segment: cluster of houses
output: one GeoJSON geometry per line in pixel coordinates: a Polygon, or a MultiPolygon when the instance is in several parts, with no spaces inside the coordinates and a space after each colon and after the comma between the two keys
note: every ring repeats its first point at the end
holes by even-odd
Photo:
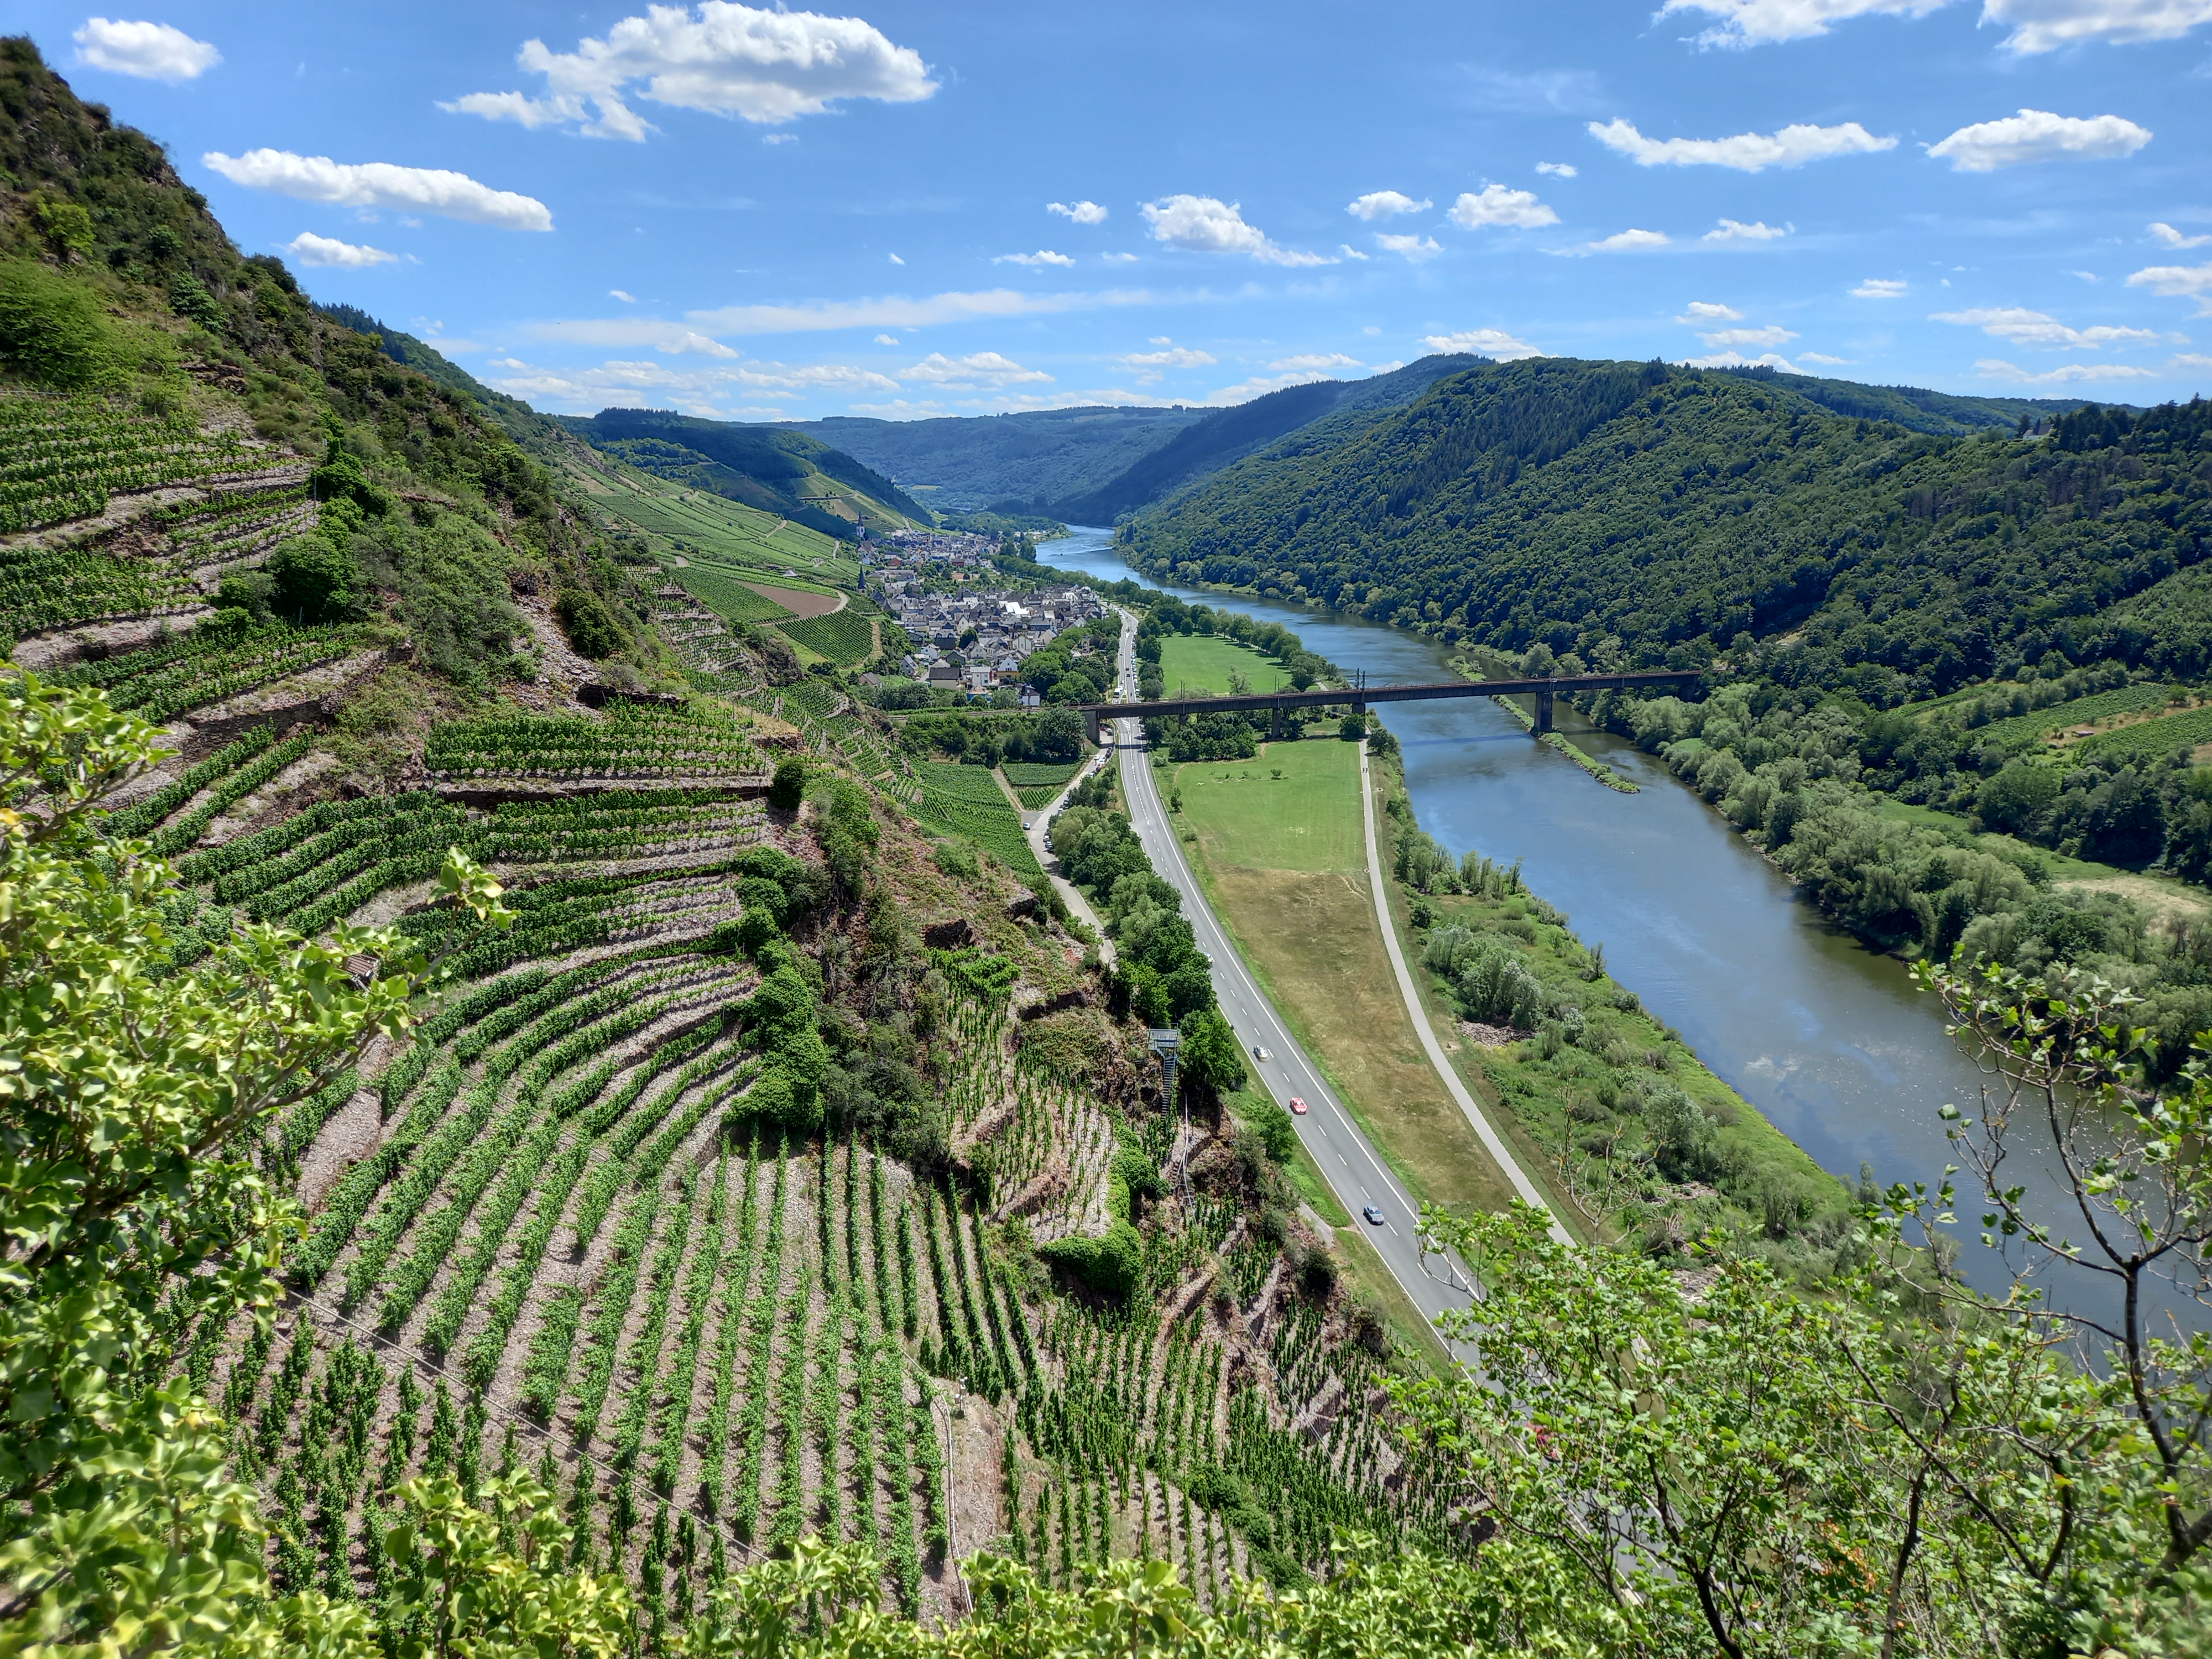
{"type": "Polygon", "coordinates": [[[939,531],[905,530],[862,539],[858,551],[864,574],[880,577],[886,584],[912,580],[931,563],[949,568],[956,573],[990,568],[999,544],[996,537],[939,531]]]}
{"type": "MultiPolygon", "coordinates": [[[[1063,632],[1105,614],[1105,605],[1093,591],[1079,586],[1048,586],[1019,592],[984,589],[946,594],[890,591],[887,584],[882,603],[915,643],[915,650],[902,660],[903,672],[911,678],[978,695],[1019,680],[1025,659],[1063,632]]],[[[1034,706],[1035,694],[1024,692],[1023,706],[1034,706]]]]}

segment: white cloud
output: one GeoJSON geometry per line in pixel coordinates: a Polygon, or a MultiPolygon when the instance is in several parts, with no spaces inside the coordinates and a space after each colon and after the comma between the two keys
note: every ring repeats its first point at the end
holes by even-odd
{"type": "Polygon", "coordinates": [[[995,351],[984,351],[955,358],[936,352],[902,372],[902,378],[921,380],[952,389],[992,388],[1017,384],[1050,382],[1054,377],[1042,371],[1028,369],[995,351]]]}
{"type": "MultiPolygon", "coordinates": [[[[1146,289],[1119,289],[1090,293],[1035,294],[1010,288],[982,291],[957,291],[916,298],[892,296],[774,305],[733,306],[689,312],[684,321],[699,337],[762,335],[864,328],[872,331],[1152,303],[1158,297],[1146,289]]],[[[607,347],[659,347],[678,325],[631,317],[546,319],[525,325],[532,337],[607,347]]]]}
{"type": "Polygon", "coordinates": [[[1826,365],[1837,365],[1847,363],[1849,360],[1817,352],[1807,351],[1800,354],[1799,362],[1826,365]]]}
{"type": "Polygon", "coordinates": [[[817,392],[849,395],[863,392],[898,392],[898,383],[879,373],[845,364],[750,363],[732,367],[675,368],[647,360],[615,360],[582,369],[533,369],[510,357],[495,365],[526,372],[492,383],[518,396],[586,406],[604,406],[611,403],[672,400],[690,412],[727,418],[781,419],[782,411],[750,407],[727,410],[717,406],[717,399],[764,392],[803,396],[817,392]]]}
{"type": "Polygon", "coordinates": [[[1132,253],[1122,252],[1102,253],[1099,257],[1103,263],[1128,264],[1136,263],[1137,256],[1132,253]]]}
{"type": "Polygon", "coordinates": [[[874,337],[874,343],[895,348],[902,343],[897,337],[887,333],[878,333],[874,337]]]}
{"type": "Polygon", "coordinates": [[[1903,281],[1870,277],[1849,291],[1855,297],[1875,300],[1889,300],[1901,297],[1908,289],[1908,284],[1903,281]]]}
{"type": "Polygon", "coordinates": [[[1086,200],[1079,200],[1071,204],[1056,202],[1048,204],[1046,211],[1066,217],[1077,224],[1093,225],[1103,222],[1109,216],[1109,210],[1100,204],[1086,200]]]}
{"type": "Polygon", "coordinates": [[[1127,355],[1117,360],[1125,366],[1145,368],[1187,368],[1214,365],[1218,360],[1201,349],[1172,346],[1170,341],[1164,337],[1154,340],[1151,343],[1164,349],[1151,352],[1127,355]]]}
{"type": "Polygon", "coordinates": [[[1364,262],[1369,260],[1370,256],[1362,251],[1354,248],[1348,244],[1339,244],[1341,258],[1364,262]]]}
{"type": "Polygon", "coordinates": [[[1713,321],[1741,321],[1745,314],[1722,302],[1691,301],[1686,304],[1685,313],[1675,319],[1679,323],[1693,324],[1713,321]]]}
{"type": "Polygon", "coordinates": [[[1561,162],[1542,161],[1536,164],[1535,170],[1538,173],[1571,179],[1577,176],[1578,169],[1572,164],[1561,162]]]}
{"type": "Polygon", "coordinates": [[[2013,26],[2014,32],[2002,44],[2016,53],[2039,53],[2083,41],[2100,40],[2118,44],[2177,39],[2192,27],[2212,20],[2212,0],[1985,0],[1981,21],[2013,26]]]}
{"type": "Polygon", "coordinates": [[[1431,237],[1417,234],[1377,234],[1375,240],[1386,252],[1396,253],[1412,262],[1419,263],[1438,255],[1443,252],[1441,246],[1431,237]]]}
{"type": "Polygon", "coordinates": [[[1496,328],[1482,328],[1423,337],[1420,343],[1432,352],[1444,354],[1472,354],[1504,361],[1513,361],[1547,356],[1543,350],[1496,328]]]}
{"type": "Polygon", "coordinates": [[[1978,359],[1974,368],[1984,377],[2025,384],[2062,384],[2082,381],[2130,380],[2156,377],[2160,371],[2145,367],[2110,363],[2067,364],[2044,373],[2030,373],[2001,359],[1978,359]]]}
{"type": "Polygon", "coordinates": [[[2175,356],[2169,366],[2197,368],[2212,368],[2212,356],[2201,354],[2186,353],[2175,356]]]}
{"type": "Polygon", "coordinates": [[[1705,368],[1765,367],[1792,374],[1798,372],[1793,363],[1777,353],[1766,352],[1756,357],[1748,357],[1734,349],[1727,349],[1700,357],[1683,359],[1686,366],[1705,368]]]}
{"type": "Polygon", "coordinates": [[[223,61],[217,48],[167,24],[92,17],[73,33],[82,60],[91,66],[114,73],[176,83],[194,79],[223,61]]]}
{"type": "Polygon", "coordinates": [[[2094,284],[2100,282],[2101,278],[2095,273],[2081,270],[2071,270],[2065,273],[2085,282],[2094,284]]]}
{"type": "Polygon", "coordinates": [[[778,145],[798,143],[798,135],[786,132],[772,132],[762,136],[763,145],[778,145]]]}
{"type": "Polygon", "coordinates": [[[1248,380],[1218,389],[1199,401],[1207,405],[1225,406],[1238,404],[1290,386],[1307,384],[1330,377],[1309,371],[1292,371],[1269,376],[1256,376],[1248,380]]]}
{"type": "Polygon", "coordinates": [[[1608,148],[1644,167],[1713,165],[1755,173],[1771,167],[1794,167],[1830,156],[1887,151],[1899,143],[1894,137],[1877,137],[1856,121],[1827,127],[1796,123],[1769,135],[1746,133],[1718,139],[1651,139],[1623,118],[1607,123],[1589,122],[1588,131],[1608,148]]]}
{"type": "Polygon", "coordinates": [[[1769,226],[1763,222],[1745,222],[1724,217],[1717,221],[1717,228],[1705,234],[1702,240],[1707,242],[1725,242],[1742,240],[1759,241],[1775,240],[1787,236],[1794,231],[1794,222],[1779,228],[1769,226]]]}
{"type": "Polygon", "coordinates": [[[2157,342],[2160,337],[2152,331],[2103,325],[2077,331],[2042,313],[2020,307],[1999,307],[1932,313],[1930,319],[1960,325],[1978,327],[1985,333],[2015,344],[2057,349],[2098,349],[2107,345],[2157,342]]]}
{"type": "Polygon", "coordinates": [[[240,186],[273,191],[300,199],[365,210],[381,209],[411,210],[512,230],[551,231],[553,217],[544,204],[528,196],[492,189],[459,172],[380,163],[340,164],[326,157],[313,157],[262,148],[237,157],[209,151],[202,163],[240,186]]]}
{"type": "Polygon", "coordinates": [[[1755,347],[1776,348],[1798,337],[1796,332],[1778,325],[1765,325],[1757,327],[1729,329],[1700,332],[1698,337],[1707,348],[1755,347]]]}
{"type": "Polygon", "coordinates": [[[608,291],[609,296],[624,303],[630,304],[636,303],[635,296],[621,289],[611,289],[608,291]]]}
{"type": "Polygon", "coordinates": [[[1631,228],[1569,250],[1574,252],[1632,252],[1650,251],[1670,245],[1670,239],[1665,233],[1639,228],[1631,228]]]}
{"type": "Polygon", "coordinates": [[[523,70],[546,77],[546,94],[539,99],[513,92],[471,94],[440,107],[526,125],[571,125],[586,135],[642,141],[650,128],[623,100],[635,95],[664,105],[774,125],[824,111],[838,100],[861,97],[897,103],[927,99],[938,88],[918,52],[896,45],[863,19],[757,9],[725,0],[708,0],[694,12],[684,6],[653,5],[645,15],[622,19],[601,39],[584,38],[573,53],[556,53],[536,38],[525,42],[517,57],[523,70]],[[586,101],[596,111],[596,119],[586,120],[586,101]]]}
{"type": "Polygon", "coordinates": [[[1304,373],[1322,373],[1338,368],[1363,367],[1362,362],[1340,353],[1309,353],[1294,355],[1270,363],[1271,370],[1304,373]]]}
{"type": "Polygon", "coordinates": [[[362,269],[398,261],[398,255],[366,245],[356,245],[304,231],[282,247],[303,266],[332,268],[362,269]]]}
{"type": "Polygon", "coordinates": [[[1049,266],[1065,268],[1073,267],[1076,262],[1073,258],[1048,250],[1039,250],[1033,253],[1019,253],[995,256],[992,263],[1011,263],[1034,269],[1049,266]]]}
{"type": "Polygon", "coordinates": [[[1962,127],[1929,149],[1929,155],[1950,160],[1955,171],[1984,173],[2006,166],[2064,159],[2113,160],[2128,157],[2152,140],[2152,132],[2131,121],[2112,114],[2086,118],[2063,117],[2046,112],[2022,108],[2015,116],[1962,127]]]}
{"type": "Polygon", "coordinates": [[[890,264],[897,266],[903,266],[906,263],[902,257],[894,252],[888,255],[890,264]]]}
{"type": "Polygon", "coordinates": [[[1863,15],[1880,14],[1923,16],[1948,3],[1950,0],[1668,0],[1657,15],[1662,18],[1679,12],[1698,11],[1720,20],[1695,39],[1701,46],[1742,48],[1826,35],[1833,23],[1863,15]]]}
{"type": "Polygon", "coordinates": [[[2196,315],[2212,316],[2212,263],[2195,267],[2172,265],[2149,267],[2131,275],[2126,281],[2130,287],[2148,287],[2154,294],[2166,297],[2191,297],[2199,303],[2196,315]]]}
{"type": "Polygon", "coordinates": [[[1177,194],[1141,206],[1154,240],[1187,251],[1247,254],[1262,262],[1292,266],[1310,266],[1334,263],[1324,256],[1285,250],[1273,244],[1261,231],[1242,219],[1240,204],[1195,195],[1177,194]]]}
{"type": "Polygon", "coordinates": [[[1470,229],[1489,227],[1532,228],[1559,222],[1556,212],[1530,191],[1511,189],[1492,183],[1478,194],[1464,192],[1458,197],[1449,216],[1454,223],[1470,229]]]}
{"type": "Polygon", "coordinates": [[[1402,214],[1425,210],[1434,205],[1429,198],[1416,200],[1394,189],[1365,193],[1347,205],[1346,211],[1364,222],[1387,219],[1402,214]]]}
{"type": "Polygon", "coordinates": [[[2147,228],[2153,239],[2164,247],[2174,250],[2191,249],[2212,243],[2212,234],[2186,236],[2170,224],[2160,222],[2153,222],[2147,228]]]}

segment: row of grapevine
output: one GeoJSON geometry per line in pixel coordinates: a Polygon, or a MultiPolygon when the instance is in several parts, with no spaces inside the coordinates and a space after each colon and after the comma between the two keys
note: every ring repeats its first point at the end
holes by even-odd
{"type": "Polygon", "coordinates": [[[52,677],[60,684],[105,689],[111,705],[157,725],[283,678],[338,660],[362,646],[361,631],[347,628],[295,629],[278,625],[239,635],[191,634],[171,643],[72,668],[52,677]]]}
{"type": "Polygon", "coordinates": [[[204,433],[188,417],[159,417],[94,396],[52,397],[14,393],[0,397],[0,536],[16,533],[105,513],[111,495],[237,475],[266,467],[270,452],[232,432],[204,433]]]}
{"type": "Polygon", "coordinates": [[[915,814],[925,829],[934,833],[963,837],[1023,877],[1042,878],[1042,872],[1018,816],[988,769],[919,760],[912,764],[921,791],[915,814]]]}
{"type": "Polygon", "coordinates": [[[446,777],[599,777],[628,779],[751,775],[763,767],[758,752],[740,722],[702,703],[678,708],[622,702],[601,715],[490,714],[439,726],[430,735],[425,759],[433,774],[446,777]]]}

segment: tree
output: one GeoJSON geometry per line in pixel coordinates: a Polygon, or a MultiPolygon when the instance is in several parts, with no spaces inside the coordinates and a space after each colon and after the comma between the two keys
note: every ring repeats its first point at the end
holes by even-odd
{"type": "Polygon", "coordinates": [[[1180,1055],[1180,1072],[1187,1085],[1206,1095],[1218,1096],[1240,1089],[1247,1079],[1242,1049],[1232,1028],[1217,1008],[1210,1006],[1189,1014],[1182,1023],[1182,1042],[1180,1055]]]}
{"type": "Polygon", "coordinates": [[[783,811],[795,811],[803,799],[805,778],[805,764],[796,757],[787,757],[777,763],[768,794],[769,805],[783,811]]]}
{"type": "MultiPolygon", "coordinates": [[[[163,915],[180,893],[173,871],[137,843],[108,842],[101,829],[106,801],[161,756],[153,728],[111,709],[101,692],[51,689],[27,674],[0,678],[0,1646],[70,1645],[120,1632],[133,1651],[211,1642],[236,1627],[264,1588],[257,1500],[225,1474],[222,1425],[171,1371],[170,1333],[274,1305],[277,1249],[298,1224],[294,1204],[270,1191],[248,1153],[254,1133],[275,1111],[315,1091],[374,1034],[400,1032],[433,967],[398,933],[341,927],[315,942],[265,926],[244,927],[199,963],[173,969],[163,915]]],[[[444,894],[493,926],[511,921],[494,883],[456,852],[440,873],[444,894]]]]}

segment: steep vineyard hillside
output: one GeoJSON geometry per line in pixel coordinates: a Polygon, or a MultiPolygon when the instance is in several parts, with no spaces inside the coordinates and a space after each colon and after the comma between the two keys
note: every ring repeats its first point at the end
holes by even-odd
{"type": "MultiPolygon", "coordinates": [[[[148,140],[106,123],[14,41],[4,48],[10,182],[0,283],[0,620],[21,696],[88,692],[155,727],[164,755],[111,794],[101,858],[170,860],[157,973],[189,975],[264,924],[313,938],[351,926],[387,927],[441,965],[414,1020],[253,1133],[252,1162],[303,1216],[274,1318],[165,1314],[163,1366],[218,1412],[231,1474],[252,1485],[278,1591],[371,1595],[392,1570],[384,1541],[403,1481],[446,1474],[471,1498],[496,1472],[526,1468],[557,1494],[574,1561],[634,1584],[658,1649],[728,1571],[812,1534],[872,1550],[887,1603],[936,1619],[964,1608],[957,1562],[991,1544],[1062,1584],[1112,1557],[1171,1559],[1211,1603],[1248,1572],[1292,1583],[1328,1559],[1338,1526],[1449,1546],[1449,1495],[1409,1468],[1387,1431],[1383,1378],[1412,1364],[1328,1276],[1291,1271],[1301,1238],[1280,1170],[1201,1087],[1188,1128],[1164,1109],[1141,1026],[1043,881],[1006,799],[967,804],[957,829],[844,678],[806,673],[729,604],[710,604],[605,526],[599,497],[532,459],[456,380],[434,380],[313,307],[277,261],[240,258],[148,140]],[[489,931],[440,900],[457,854],[501,886],[512,925],[489,931]],[[1189,1172],[1189,1201],[1159,1202],[1171,1161],[1189,1172]]],[[[825,657],[872,637],[867,617],[841,611],[811,635],[825,657]]],[[[672,536],[678,493],[628,506],[672,536]]]]}

